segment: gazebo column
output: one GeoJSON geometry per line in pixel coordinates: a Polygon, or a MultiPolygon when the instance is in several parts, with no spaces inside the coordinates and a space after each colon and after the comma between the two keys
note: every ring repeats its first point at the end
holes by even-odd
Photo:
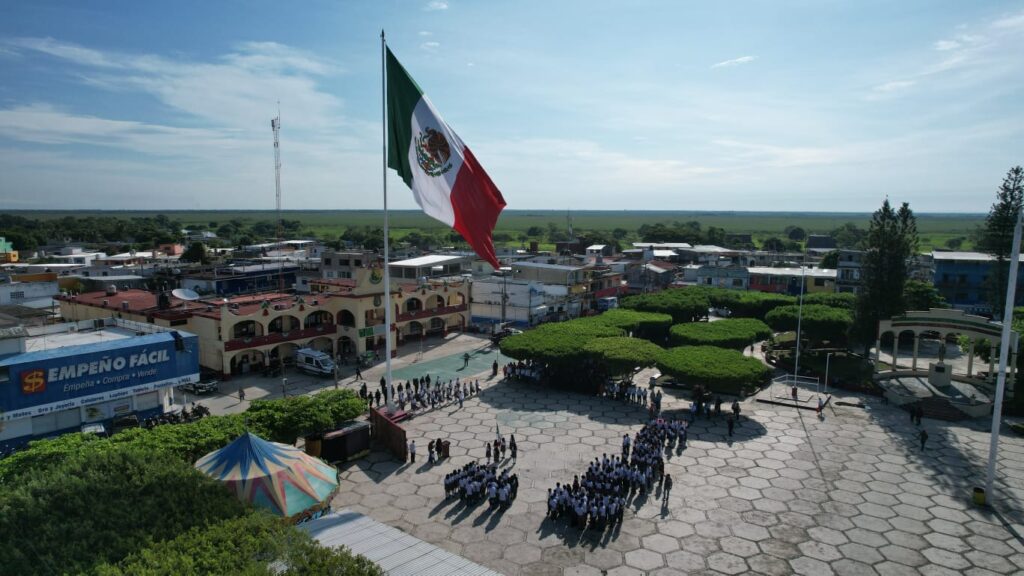
{"type": "Polygon", "coordinates": [[[989,364],[988,375],[986,378],[986,383],[991,383],[995,382],[995,355],[994,346],[989,355],[989,364]]]}
{"type": "Polygon", "coordinates": [[[969,342],[969,349],[967,371],[967,377],[970,378],[973,376],[973,368],[975,349],[975,339],[970,337],[969,342]]]}
{"type": "Polygon", "coordinates": [[[876,370],[879,363],[880,363],[881,345],[881,341],[880,337],[876,340],[875,349],[875,356],[876,370]]]}
{"type": "Polygon", "coordinates": [[[912,366],[912,370],[915,371],[917,370],[919,350],[920,334],[915,332],[914,335],[913,353],[912,366]]]}
{"type": "Polygon", "coordinates": [[[898,358],[899,332],[893,334],[892,359],[892,371],[896,372],[897,368],[898,358]]]}

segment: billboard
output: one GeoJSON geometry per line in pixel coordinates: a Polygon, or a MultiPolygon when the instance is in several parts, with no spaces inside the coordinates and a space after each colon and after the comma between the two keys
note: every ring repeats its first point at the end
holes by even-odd
{"type": "Polygon", "coordinates": [[[7,421],[124,398],[166,387],[199,381],[199,360],[198,339],[195,335],[180,333],[180,343],[169,333],[157,333],[96,344],[88,344],[22,354],[0,360],[0,420],[7,421]]]}

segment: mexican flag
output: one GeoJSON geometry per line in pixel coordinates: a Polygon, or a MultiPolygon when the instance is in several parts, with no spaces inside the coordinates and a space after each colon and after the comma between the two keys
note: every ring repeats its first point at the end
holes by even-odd
{"type": "Polygon", "coordinates": [[[469,149],[445,122],[425,95],[388,48],[386,54],[388,137],[388,166],[396,171],[412,190],[416,200],[425,213],[457,230],[478,255],[497,269],[499,265],[495,254],[492,233],[499,215],[506,204],[500,192],[469,149]]]}

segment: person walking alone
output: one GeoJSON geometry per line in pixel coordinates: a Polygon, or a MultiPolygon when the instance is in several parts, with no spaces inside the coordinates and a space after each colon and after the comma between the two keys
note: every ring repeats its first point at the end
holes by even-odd
{"type": "Polygon", "coordinates": [[[409,454],[411,463],[415,463],[416,453],[416,445],[415,440],[411,440],[409,446],[409,454]]]}
{"type": "Polygon", "coordinates": [[[925,448],[926,442],[928,438],[928,434],[926,430],[922,429],[919,434],[920,448],[922,452],[925,448]]]}
{"type": "Polygon", "coordinates": [[[728,433],[728,437],[732,437],[734,433],[735,419],[730,416],[727,420],[728,433]]]}
{"type": "Polygon", "coordinates": [[[667,474],[664,478],[663,483],[664,487],[663,488],[662,498],[663,502],[667,503],[673,486],[673,481],[671,475],[667,474]]]}

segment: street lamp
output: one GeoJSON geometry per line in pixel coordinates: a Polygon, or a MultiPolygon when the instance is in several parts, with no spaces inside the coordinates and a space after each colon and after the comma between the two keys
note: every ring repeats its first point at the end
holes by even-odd
{"type": "Polygon", "coordinates": [[[829,369],[829,365],[830,357],[835,353],[829,352],[831,353],[827,353],[826,358],[825,382],[824,384],[825,388],[825,394],[827,394],[827,390],[829,381],[828,378],[829,369]]]}

